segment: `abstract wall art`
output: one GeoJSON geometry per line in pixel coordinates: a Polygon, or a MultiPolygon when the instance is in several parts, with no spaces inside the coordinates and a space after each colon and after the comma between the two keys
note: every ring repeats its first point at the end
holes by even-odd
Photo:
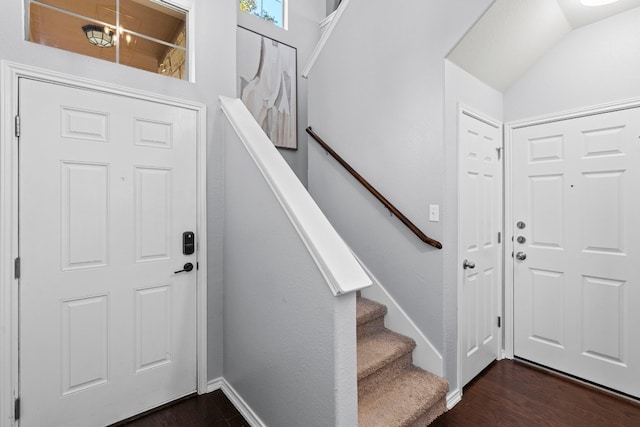
{"type": "Polygon", "coordinates": [[[296,49],[292,47],[238,26],[237,37],[237,90],[238,96],[243,102],[276,147],[291,149],[297,149],[297,78],[296,49]]]}

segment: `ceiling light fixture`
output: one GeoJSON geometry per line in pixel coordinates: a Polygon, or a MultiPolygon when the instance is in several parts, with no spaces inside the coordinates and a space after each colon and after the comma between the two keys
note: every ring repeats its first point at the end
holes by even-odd
{"type": "Polygon", "coordinates": [[[110,31],[108,27],[103,27],[89,24],[82,27],[82,29],[86,36],[89,42],[94,45],[101,48],[106,48],[113,47],[115,41],[114,32],[110,31]]]}
{"type": "Polygon", "coordinates": [[[580,0],[581,4],[585,5],[586,6],[600,6],[610,4],[615,2],[619,0],[580,0]]]}

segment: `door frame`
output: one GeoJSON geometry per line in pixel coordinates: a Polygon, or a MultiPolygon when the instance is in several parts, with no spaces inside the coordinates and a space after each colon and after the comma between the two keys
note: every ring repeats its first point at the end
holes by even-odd
{"type": "Polygon", "coordinates": [[[632,98],[623,100],[593,105],[506,123],[504,127],[505,166],[504,185],[505,208],[504,217],[504,242],[509,244],[505,244],[504,269],[504,349],[505,357],[511,359],[515,358],[514,349],[515,314],[514,273],[515,264],[512,256],[508,256],[509,252],[513,253],[513,239],[515,235],[513,228],[507,225],[513,223],[515,219],[513,211],[513,180],[513,131],[521,128],[605,113],[635,108],[640,108],[640,98],[632,98]]]}
{"type": "Polygon", "coordinates": [[[19,279],[14,278],[14,261],[19,255],[19,210],[18,139],[15,134],[15,118],[18,113],[19,78],[27,78],[53,84],[64,85],[80,89],[90,90],[193,110],[197,115],[196,144],[196,234],[199,238],[196,251],[198,266],[196,273],[196,321],[197,393],[207,393],[207,238],[206,181],[206,131],[207,109],[205,104],[198,103],[115,85],[6,61],[0,61],[0,100],[2,113],[0,117],[0,427],[15,425],[14,416],[14,400],[19,397],[19,354],[18,350],[19,328],[19,306],[18,295],[19,279]]]}
{"type": "MultiPolygon", "coordinates": [[[[462,338],[465,312],[461,309],[464,303],[463,292],[464,272],[461,268],[464,256],[462,252],[463,242],[461,233],[462,227],[462,213],[460,209],[461,185],[462,181],[461,176],[460,139],[462,128],[461,116],[466,115],[498,129],[503,129],[503,123],[463,103],[458,103],[456,136],[457,194],[457,242],[456,265],[457,289],[457,304],[458,310],[457,323],[457,370],[456,387],[457,391],[456,404],[462,397],[462,363],[464,348],[462,338]]],[[[498,351],[497,360],[504,358],[504,321],[498,337],[498,351]]],[[[500,286],[502,291],[500,295],[504,294],[505,273],[504,269],[506,241],[503,236],[502,243],[503,250],[502,257],[501,279],[500,286]]],[[[502,206],[502,223],[500,229],[504,237],[505,216],[504,190],[501,198],[502,206]]],[[[503,297],[496,301],[497,312],[504,313],[503,297]]],[[[506,160],[503,155],[503,169],[502,173],[503,187],[505,180],[505,172],[504,167],[506,160]]],[[[504,153],[504,134],[502,130],[501,134],[503,150],[504,153]]]]}

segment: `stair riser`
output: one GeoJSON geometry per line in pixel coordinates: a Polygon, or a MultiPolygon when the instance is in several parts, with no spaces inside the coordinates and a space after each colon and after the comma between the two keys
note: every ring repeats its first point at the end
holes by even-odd
{"type": "Polygon", "coordinates": [[[412,365],[412,350],[397,359],[385,365],[376,371],[364,378],[358,380],[358,395],[361,396],[368,393],[374,393],[376,388],[381,384],[384,384],[396,377],[404,370],[412,365]]]}
{"type": "Polygon", "coordinates": [[[384,315],[380,316],[367,322],[357,326],[357,338],[360,339],[372,334],[376,333],[384,329],[384,315]]]}

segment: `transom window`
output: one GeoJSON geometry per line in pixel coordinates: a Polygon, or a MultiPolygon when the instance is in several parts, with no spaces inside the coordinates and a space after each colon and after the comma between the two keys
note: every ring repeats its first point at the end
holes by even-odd
{"type": "Polygon", "coordinates": [[[287,0],[239,0],[240,9],[244,12],[258,17],[269,22],[270,22],[279,27],[284,28],[285,14],[284,2],[287,0]]]}
{"type": "Polygon", "coordinates": [[[97,58],[180,79],[188,79],[187,18],[186,11],[159,0],[26,0],[28,4],[26,39],[33,42],[62,49],[97,58]]]}

